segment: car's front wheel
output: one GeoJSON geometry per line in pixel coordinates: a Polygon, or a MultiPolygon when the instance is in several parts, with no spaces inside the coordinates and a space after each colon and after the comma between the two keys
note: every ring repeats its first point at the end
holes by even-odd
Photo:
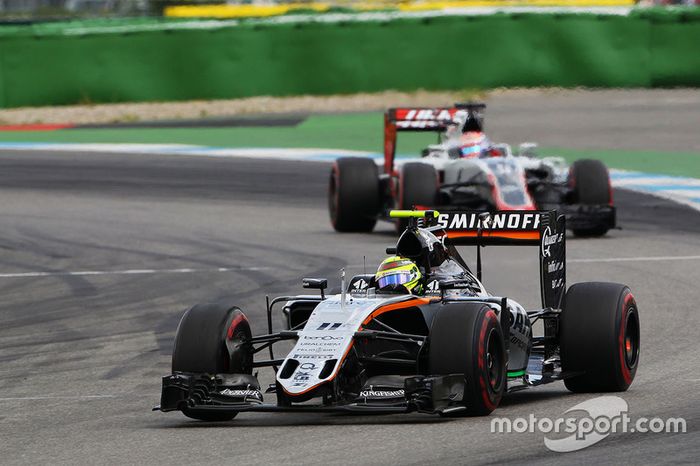
{"type": "Polygon", "coordinates": [[[447,306],[439,310],[434,319],[429,333],[429,371],[431,375],[465,374],[465,389],[461,405],[466,409],[454,412],[460,415],[482,416],[490,414],[499,404],[506,388],[506,380],[507,360],[502,329],[495,311],[485,304],[479,302],[447,306]]]}
{"type": "MultiPolygon", "coordinates": [[[[201,304],[193,307],[184,314],[177,328],[172,358],[172,372],[179,372],[217,374],[223,373],[238,374],[252,374],[253,355],[248,344],[251,338],[251,330],[247,318],[239,308],[220,304],[201,304]]],[[[232,419],[237,413],[209,411],[183,407],[182,412],[187,416],[195,419],[207,421],[223,421],[232,419]]]]}

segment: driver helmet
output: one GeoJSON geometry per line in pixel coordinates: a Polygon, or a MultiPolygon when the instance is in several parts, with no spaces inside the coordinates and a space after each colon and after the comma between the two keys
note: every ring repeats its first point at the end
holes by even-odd
{"type": "Polygon", "coordinates": [[[485,134],[481,132],[466,132],[461,135],[460,140],[460,156],[463,158],[470,158],[479,157],[487,151],[490,145],[488,140],[485,134]]]}
{"type": "Polygon", "coordinates": [[[412,260],[398,256],[393,256],[384,260],[379,266],[376,273],[375,278],[377,285],[380,290],[397,290],[404,289],[409,292],[416,294],[422,292],[422,282],[421,284],[422,275],[418,267],[412,260]]]}

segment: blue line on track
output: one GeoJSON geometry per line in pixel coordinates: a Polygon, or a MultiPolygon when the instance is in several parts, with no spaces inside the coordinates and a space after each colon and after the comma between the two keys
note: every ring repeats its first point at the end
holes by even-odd
{"type": "Polygon", "coordinates": [[[677,190],[695,190],[700,191],[700,185],[686,185],[682,184],[670,185],[648,185],[646,184],[634,185],[626,185],[623,187],[630,189],[634,189],[647,190],[656,192],[660,191],[677,190]]]}
{"type": "Polygon", "coordinates": [[[616,172],[611,174],[611,178],[615,180],[641,178],[679,178],[669,175],[655,174],[639,172],[616,172]]]}

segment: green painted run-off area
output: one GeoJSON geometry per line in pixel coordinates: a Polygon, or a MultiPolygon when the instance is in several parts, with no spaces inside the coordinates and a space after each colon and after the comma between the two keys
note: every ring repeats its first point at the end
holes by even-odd
{"type": "MultiPolygon", "coordinates": [[[[190,128],[88,129],[76,129],[38,132],[28,131],[14,131],[0,132],[0,142],[93,143],[142,143],[165,144],[190,144],[213,147],[327,148],[365,151],[381,153],[383,145],[382,113],[359,113],[353,114],[311,116],[296,127],[224,128],[190,128]]],[[[544,155],[559,155],[571,161],[581,158],[598,158],[606,162],[609,167],[623,169],[700,178],[700,154],[688,152],[613,150],[590,150],[544,147],[539,151],[544,155]]],[[[402,133],[399,139],[398,153],[402,156],[416,156],[427,144],[436,142],[436,135],[432,133],[402,133]]],[[[521,141],[505,141],[515,144],[521,141]]]]}

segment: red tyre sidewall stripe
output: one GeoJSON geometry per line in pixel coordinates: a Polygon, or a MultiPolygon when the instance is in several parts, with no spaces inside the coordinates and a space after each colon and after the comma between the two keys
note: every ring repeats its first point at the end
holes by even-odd
{"type": "Polygon", "coordinates": [[[232,340],[235,333],[236,328],[243,322],[247,321],[245,315],[239,312],[234,318],[231,323],[228,329],[227,334],[227,340],[232,340]]]}
{"type": "Polygon", "coordinates": [[[632,381],[632,376],[629,368],[627,367],[625,355],[625,333],[628,310],[630,307],[637,306],[634,297],[631,293],[628,293],[623,301],[619,332],[618,337],[619,354],[621,369],[621,374],[626,385],[630,385],[632,381]]]}
{"type": "Polygon", "coordinates": [[[483,318],[479,335],[478,365],[479,375],[479,382],[482,399],[486,408],[493,411],[496,407],[496,403],[491,400],[490,394],[488,386],[490,385],[489,381],[487,380],[486,369],[484,365],[486,345],[487,345],[486,338],[488,328],[491,321],[497,322],[497,317],[492,309],[486,312],[483,318]]]}

